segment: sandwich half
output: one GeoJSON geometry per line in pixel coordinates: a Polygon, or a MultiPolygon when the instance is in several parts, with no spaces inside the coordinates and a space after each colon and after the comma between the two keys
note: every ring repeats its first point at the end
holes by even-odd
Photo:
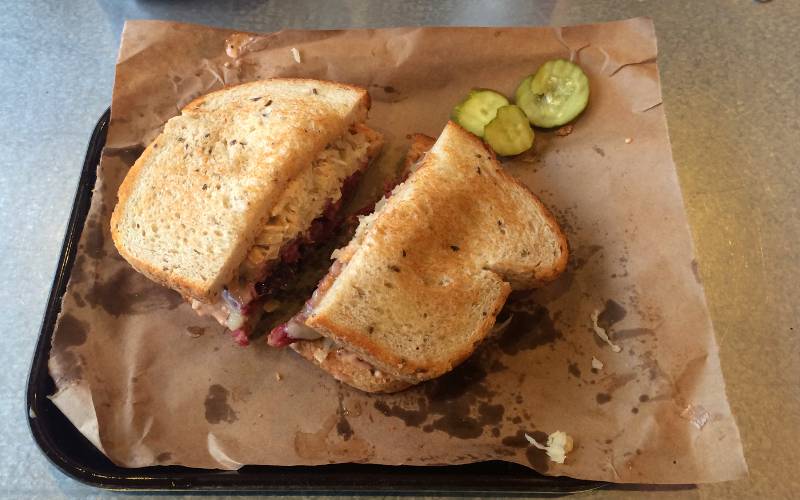
{"type": "Polygon", "coordinates": [[[343,382],[367,392],[393,392],[446,373],[465,360],[488,335],[510,291],[537,287],[554,279],[567,267],[568,251],[566,238],[548,209],[525,187],[504,172],[493,155],[478,138],[451,122],[426,154],[421,153],[428,145],[423,137],[414,138],[410,158],[416,160],[407,179],[376,205],[374,212],[362,218],[352,241],[332,254],[335,261],[301,312],[269,334],[272,345],[287,345],[343,382]]]}
{"type": "Polygon", "coordinates": [[[302,247],[326,237],[340,220],[339,211],[343,200],[356,185],[361,172],[380,151],[383,140],[381,135],[364,124],[371,103],[366,89],[338,83],[304,79],[268,79],[222,89],[193,100],[178,115],[167,122],[162,133],[145,149],[119,188],[118,201],[111,219],[111,235],[120,254],[137,270],[156,282],[180,292],[200,315],[211,315],[233,332],[235,340],[244,345],[261,308],[258,300],[274,288],[269,278],[300,258],[302,247]]]}

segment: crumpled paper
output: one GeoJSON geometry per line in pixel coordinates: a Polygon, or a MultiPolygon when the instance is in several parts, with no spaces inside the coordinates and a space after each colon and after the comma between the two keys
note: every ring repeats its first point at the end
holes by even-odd
{"type": "Polygon", "coordinates": [[[58,390],[51,399],[100,450],[116,463],[128,467],[168,464],[232,470],[244,464],[296,465],[342,462],[431,465],[498,459],[520,463],[546,474],[617,482],[690,483],[735,479],[747,474],[738,432],[728,404],[718,356],[671,155],[659,84],[655,33],[651,20],[640,18],[613,23],[559,28],[405,28],[372,30],[290,31],[261,35],[160,21],[132,21],[125,25],[114,87],[111,123],[91,206],[52,345],[50,369],[58,390]],[[491,87],[512,96],[517,83],[545,60],[560,57],[578,61],[591,79],[591,103],[570,132],[538,131],[534,150],[504,163],[507,169],[542,198],[566,230],[572,250],[568,271],[554,283],[538,291],[515,294],[498,320],[498,334],[464,364],[446,376],[395,395],[367,395],[342,385],[289,350],[270,349],[262,339],[246,349],[235,345],[213,320],[197,317],[175,292],[159,287],[133,271],[114,249],[107,229],[118,186],[142,147],[191,99],[224,85],[273,76],[302,76],[350,82],[368,87],[374,100],[369,123],[384,133],[389,141],[380,161],[369,172],[359,195],[363,201],[378,194],[383,180],[394,174],[407,146],[407,134],[419,132],[434,136],[443,128],[452,106],[473,87],[491,87]],[[541,443],[556,429],[572,435],[576,446],[562,466],[548,461],[545,452],[529,445],[525,432],[541,443]],[[620,348],[618,353],[598,337],[601,330],[620,348]]]}

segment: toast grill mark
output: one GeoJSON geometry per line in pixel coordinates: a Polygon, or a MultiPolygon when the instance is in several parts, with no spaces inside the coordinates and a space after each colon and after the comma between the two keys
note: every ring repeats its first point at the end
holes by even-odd
{"type": "Polygon", "coordinates": [[[215,384],[210,387],[204,403],[205,409],[205,419],[211,424],[217,424],[222,422],[233,423],[239,418],[236,412],[229,406],[228,401],[229,391],[221,385],[215,384]]]}

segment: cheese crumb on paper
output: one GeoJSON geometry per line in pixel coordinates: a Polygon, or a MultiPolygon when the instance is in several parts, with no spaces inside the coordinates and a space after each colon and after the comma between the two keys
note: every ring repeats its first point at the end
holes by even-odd
{"type": "Polygon", "coordinates": [[[598,370],[598,371],[603,369],[604,365],[602,361],[593,356],[591,361],[591,365],[593,369],[598,370]]]}
{"type": "Polygon", "coordinates": [[[556,431],[548,435],[547,444],[543,445],[537,442],[533,437],[526,433],[524,435],[530,444],[537,448],[545,451],[551,461],[561,464],[565,462],[566,456],[573,448],[573,441],[572,437],[562,431],[556,431]]]}
{"type": "Polygon", "coordinates": [[[604,342],[608,344],[613,352],[618,353],[622,351],[621,347],[613,343],[606,332],[604,328],[600,327],[598,324],[599,310],[594,310],[591,315],[593,329],[597,336],[601,338],[604,342]]]}
{"type": "Polygon", "coordinates": [[[292,46],[291,50],[292,56],[296,63],[298,63],[298,64],[302,62],[300,53],[298,49],[292,46]]]}

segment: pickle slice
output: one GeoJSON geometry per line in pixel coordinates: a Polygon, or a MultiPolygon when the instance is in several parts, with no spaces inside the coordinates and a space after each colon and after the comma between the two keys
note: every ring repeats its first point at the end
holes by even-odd
{"type": "Polygon", "coordinates": [[[579,66],[571,62],[559,59],[546,62],[538,69],[536,73],[525,78],[518,87],[515,95],[517,105],[521,107],[533,125],[546,128],[558,127],[567,123],[579,115],[585,108],[588,102],[590,92],[588,78],[579,66]]]}
{"type": "Polygon", "coordinates": [[[489,89],[476,89],[471,91],[467,98],[456,106],[453,110],[451,116],[454,121],[470,132],[480,137],[484,137],[484,127],[495,118],[498,108],[509,105],[509,101],[506,97],[499,93],[489,89]]]}
{"type": "Polygon", "coordinates": [[[498,109],[495,118],[485,126],[484,139],[495,152],[502,156],[510,156],[519,154],[531,148],[534,141],[534,132],[524,112],[517,105],[507,105],[498,109]]]}

